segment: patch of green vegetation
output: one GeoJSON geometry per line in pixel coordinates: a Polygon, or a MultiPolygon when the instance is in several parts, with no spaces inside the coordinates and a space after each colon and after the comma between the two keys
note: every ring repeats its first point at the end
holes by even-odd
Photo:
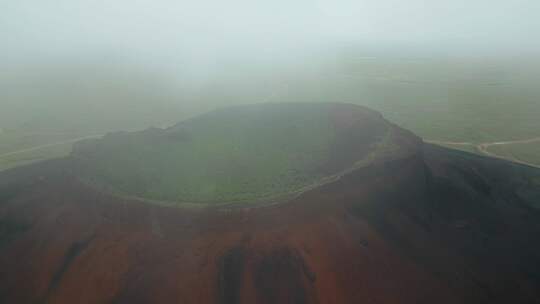
{"type": "MultiPolygon", "coordinates": [[[[198,203],[253,201],[284,195],[314,183],[332,173],[324,169],[336,138],[336,128],[326,105],[289,104],[285,106],[277,105],[235,107],[213,112],[184,122],[169,129],[151,129],[141,132],[110,135],[101,140],[81,144],[74,155],[87,164],[89,180],[98,184],[108,185],[123,193],[153,200],[198,203]]],[[[380,130],[367,135],[373,143],[385,134],[380,130]]]]}

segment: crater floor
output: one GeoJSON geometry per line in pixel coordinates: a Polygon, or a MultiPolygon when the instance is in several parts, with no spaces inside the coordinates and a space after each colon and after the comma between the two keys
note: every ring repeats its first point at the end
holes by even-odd
{"type": "Polygon", "coordinates": [[[392,126],[377,113],[362,107],[346,104],[314,104],[289,103],[285,104],[264,104],[234,107],[215,111],[180,123],[168,129],[150,129],[140,132],[111,134],[99,140],[88,140],[76,146],[73,157],[79,164],[85,178],[88,182],[110,189],[118,194],[165,202],[210,203],[252,202],[281,199],[320,185],[370,157],[388,143],[392,126]]]}

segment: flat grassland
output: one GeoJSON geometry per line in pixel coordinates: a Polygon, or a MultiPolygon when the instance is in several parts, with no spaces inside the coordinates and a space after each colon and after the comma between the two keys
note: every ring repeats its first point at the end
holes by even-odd
{"type": "Polygon", "coordinates": [[[489,151],[496,154],[518,161],[523,162],[529,162],[540,166],[540,142],[535,142],[531,143],[520,144],[504,145],[498,145],[489,147],[489,151]]]}
{"type": "Polygon", "coordinates": [[[8,169],[18,166],[29,164],[37,161],[66,156],[71,152],[72,144],[77,140],[84,137],[82,134],[74,132],[54,132],[10,130],[3,130],[0,133],[0,170],[8,169]]]}
{"type": "MultiPolygon", "coordinates": [[[[130,102],[137,99],[141,100],[148,95],[134,93],[116,109],[109,109],[105,102],[93,108],[94,115],[84,121],[84,126],[78,127],[75,133],[69,131],[77,117],[88,117],[87,110],[78,114],[71,110],[47,109],[51,113],[62,112],[60,116],[48,115],[49,119],[40,119],[41,124],[22,130],[17,127],[11,128],[1,125],[0,140],[0,170],[44,159],[66,156],[71,150],[71,143],[62,143],[72,139],[96,134],[95,125],[103,125],[101,112],[108,115],[109,126],[101,129],[100,133],[130,129],[138,122],[137,129],[157,125],[158,121],[168,122],[175,121],[222,106],[262,102],[343,102],[364,105],[381,112],[387,119],[413,132],[427,140],[436,141],[448,147],[475,153],[480,153],[475,146],[485,143],[522,140],[540,136],[540,67],[534,60],[515,62],[464,59],[367,57],[345,55],[328,65],[291,74],[254,76],[248,81],[244,79],[200,88],[196,93],[181,93],[186,100],[192,100],[191,108],[184,111],[176,108],[165,108],[159,111],[149,110],[143,107],[138,111],[128,111],[130,102]],[[47,121],[66,126],[58,129],[62,134],[46,131],[47,121]],[[151,124],[139,123],[149,121],[147,115],[153,115],[151,124]],[[62,118],[70,116],[68,122],[62,122],[62,118]],[[466,142],[471,144],[460,145],[454,142],[466,142]]],[[[539,143],[490,146],[489,151],[509,159],[515,158],[527,163],[540,164],[539,143]]],[[[124,85],[115,90],[124,93],[124,85]]],[[[100,99],[107,100],[107,95],[103,93],[100,99]]],[[[66,105],[59,105],[58,109],[63,109],[66,105]]],[[[43,111],[35,111],[37,116],[43,111]]]]}
{"type": "MultiPolygon", "coordinates": [[[[338,101],[365,105],[380,112],[389,120],[429,141],[436,141],[448,147],[475,153],[481,153],[475,146],[480,144],[507,141],[518,141],[540,137],[540,87],[537,80],[540,79],[540,65],[533,60],[526,62],[502,62],[494,60],[426,59],[378,58],[372,57],[367,58],[351,56],[311,77],[283,79],[271,96],[270,101],[290,100],[301,101],[338,101]]],[[[499,151],[498,147],[490,147],[489,151],[496,153],[513,153],[523,161],[540,165],[540,154],[536,144],[505,145],[504,149],[509,151],[499,151]]]]}

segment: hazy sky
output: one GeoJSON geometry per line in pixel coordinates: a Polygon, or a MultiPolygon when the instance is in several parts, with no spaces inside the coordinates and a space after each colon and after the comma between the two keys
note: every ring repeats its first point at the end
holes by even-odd
{"type": "Polygon", "coordinates": [[[215,61],[226,60],[287,56],[298,51],[302,53],[343,45],[412,45],[419,48],[446,47],[462,51],[469,49],[489,50],[495,52],[510,49],[530,51],[540,45],[537,35],[540,30],[540,5],[538,0],[298,0],[207,0],[185,1],[158,0],[0,0],[0,26],[3,61],[38,60],[43,57],[61,57],[105,53],[147,62],[190,62],[194,64],[211,64],[215,61]]]}
{"type": "MultiPolygon", "coordinates": [[[[17,125],[42,121],[53,122],[64,116],[75,122],[92,112],[96,118],[108,107],[110,121],[116,122],[119,117],[146,117],[152,104],[182,105],[183,114],[199,112],[217,106],[235,103],[302,100],[332,100],[342,95],[341,101],[377,99],[377,89],[370,95],[368,86],[360,87],[363,82],[349,79],[347,73],[365,73],[374,77],[413,78],[437,69],[430,65],[424,67],[421,62],[431,62],[428,56],[456,55],[464,70],[453,70],[454,64],[443,64],[437,72],[441,79],[467,77],[478,67],[460,56],[474,55],[471,62],[483,61],[490,56],[502,54],[511,61],[517,58],[530,67],[533,60],[523,54],[540,54],[540,0],[235,0],[0,0],[0,124],[10,120],[17,125]],[[356,62],[358,58],[370,60],[379,56],[378,65],[356,62]],[[398,55],[397,62],[393,60],[380,54],[398,55]],[[114,101],[117,105],[116,112],[106,105],[114,101]],[[126,108],[134,109],[140,116],[125,112],[126,108]],[[406,64],[409,59],[418,61],[416,66],[406,64]]],[[[482,75],[505,74],[488,66],[476,73],[482,75]]],[[[169,114],[168,108],[164,107],[156,119],[143,119],[149,123],[163,118],[162,112],[169,114]]],[[[441,89],[436,97],[445,98],[446,91],[441,89]]],[[[125,126],[102,124],[107,127],[121,129],[125,126]]],[[[86,119],[90,126],[97,120],[86,119]]],[[[493,62],[505,62],[497,56],[493,62]]],[[[536,87],[535,77],[529,77],[536,87]]],[[[172,118],[180,117],[171,111],[172,118]]]]}

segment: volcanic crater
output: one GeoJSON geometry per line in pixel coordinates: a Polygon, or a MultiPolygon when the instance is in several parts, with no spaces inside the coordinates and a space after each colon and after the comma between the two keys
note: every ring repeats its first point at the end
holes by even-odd
{"type": "Polygon", "coordinates": [[[400,142],[398,129],[386,121],[377,113],[362,107],[346,104],[299,104],[265,104],[226,108],[193,118],[166,129],[154,128],[139,132],[110,134],[101,139],[86,140],[76,144],[72,157],[79,169],[80,176],[89,183],[124,197],[135,197],[149,201],[179,206],[206,205],[235,205],[281,202],[322,185],[336,180],[347,173],[385,158],[399,157],[406,150],[418,146],[419,140],[412,135],[407,142],[400,142]]]}
{"type": "Polygon", "coordinates": [[[378,113],[362,107],[346,104],[267,104],[227,108],[185,121],[167,129],[151,129],[141,132],[111,134],[102,139],[80,142],[69,157],[13,169],[0,173],[0,303],[78,303],[309,304],[362,303],[540,303],[540,211],[538,207],[540,169],[424,144],[419,137],[390,123],[378,113]]]}

